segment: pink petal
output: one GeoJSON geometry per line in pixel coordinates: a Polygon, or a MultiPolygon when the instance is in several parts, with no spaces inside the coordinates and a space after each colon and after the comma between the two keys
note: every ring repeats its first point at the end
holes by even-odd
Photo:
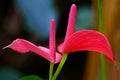
{"type": "MultiPolygon", "coordinates": [[[[55,62],[53,60],[53,56],[51,56],[50,52],[47,51],[50,50],[44,47],[39,47],[26,40],[22,39],[17,39],[13,41],[13,43],[3,48],[10,48],[16,51],[21,53],[25,53],[31,51],[43,57],[49,61],[51,62],[55,62]]],[[[61,60],[61,56],[58,52],[56,55],[56,59],[55,63],[59,62],[61,60]]]]}
{"type": "Polygon", "coordinates": [[[50,29],[50,40],[49,38],[50,42],[49,40],[49,45],[51,56],[53,56],[53,61],[55,61],[56,57],[55,59],[56,53],[56,42],[55,35],[56,37],[55,33],[55,29],[56,23],[54,19],[52,19],[50,29]]]}
{"type": "Polygon", "coordinates": [[[72,4],[69,15],[68,23],[67,28],[65,39],[66,41],[67,39],[70,35],[74,33],[74,29],[76,21],[76,12],[77,8],[75,4],[72,4]]]}
{"type": "Polygon", "coordinates": [[[110,45],[106,37],[102,34],[98,32],[91,30],[83,30],[76,32],[70,36],[67,40],[67,41],[64,42],[64,46],[63,43],[58,47],[58,50],[63,53],[63,54],[72,52],[77,51],[85,51],[83,50],[92,51],[98,52],[103,54],[111,61],[115,63],[116,62],[114,58],[113,57],[113,53],[112,53],[110,45]]]}
{"type": "MultiPolygon", "coordinates": [[[[62,57],[59,53],[55,52],[56,56],[54,63],[56,63],[60,62],[62,57]]],[[[37,47],[39,48],[47,53],[50,53],[50,50],[49,49],[42,46],[37,47]]]]}

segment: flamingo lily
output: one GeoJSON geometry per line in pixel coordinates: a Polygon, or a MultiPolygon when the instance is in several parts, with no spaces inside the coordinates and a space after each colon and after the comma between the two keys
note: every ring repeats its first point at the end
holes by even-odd
{"type": "Polygon", "coordinates": [[[114,60],[113,56],[109,42],[105,36],[105,35],[99,32],[91,30],[80,30],[76,32],[74,32],[74,29],[76,21],[76,6],[74,3],[71,7],[69,16],[67,29],[65,38],[63,43],[58,46],[58,50],[63,54],[67,54],[71,52],[87,50],[85,51],[94,51],[105,55],[107,58],[108,59],[114,63],[115,63],[115,58],[114,60]]]}
{"type": "Polygon", "coordinates": [[[56,49],[55,46],[56,48],[55,39],[55,20],[53,19],[51,20],[50,35],[50,42],[49,40],[50,44],[49,48],[51,49],[48,49],[48,48],[41,46],[37,46],[34,44],[26,40],[22,39],[19,38],[15,40],[9,45],[3,48],[10,48],[20,53],[26,53],[30,51],[31,51],[41,56],[47,60],[53,63],[57,63],[60,62],[60,61],[62,57],[59,53],[57,53],[55,49],[56,49]]]}
{"type": "Polygon", "coordinates": [[[49,80],[56,80],[56,79],[64,64],[67,58],[68,53],[74,52],[77,51],[94,51],[103,54],[109,60],[114,63],[116,63],[115,59],[114,59],[112,51],[108,40],[105,36],[105,35],[99,32],[92,30],[82,30],[75,32],[74,33],[74,29],[76,22],[76,10],[77,8],[75,4],[74,3],[71,7],[69,15],[68,24],[65,38],[63,42],[58,46],[58,51],[63,54],[62,55],[56,52],[56,48],[55,31],[55,21],[53,18],[51,22],[50,33],[49,44],[49,48],[48,48],[41,46],[37,46],[34,44],[26,40],[22,39],[18,39],[14,40],[11,44],[3,48],[10,48],[21,53],[26,53],[30,51],[31,51],[41,56],[47,60],[51,63],[52,63],[51,68],[50,66],[50,71],[49,80]],[[56,62],[57,64],[59,61],[60,63],[54,75],[52,74],[53,66],[56,62]]]}
{"type": "MultiPolygon", "coordinates": [[[[63,54],[67,54],[71,52],[80,51],[86,50],[87,51],[94,51],[102,54],[106,56],[107,59],[114,63],[116,62],[113,56],[113,53],[112,53],[110,45],[108,40],[105,36],[105,35],[99,32],[92,30],[82,30],[75,32],[74,33],[74,29],[76,21],[76,10],[77,8],[75,4],[74,3],[71,7],[69,15],[68,24],[65,38],[63,43],[61,43],[58,47],[58,51],[62,53],[63,54]]],[[[12,48],[12,49],[21,53],[25,53],[30,51],[34,52],[39,55],[43,57],[49,61],[52,62],[56,63],[60,62],[61,58],[61,55],[55,51],[55,20],[52,20],[51,22],[50,39],[50,49],[46,48],[42,46],[37,46],[34,44],[26,40],[22,39],[17,39],[11,44],[4,48],[12,48]]]]}

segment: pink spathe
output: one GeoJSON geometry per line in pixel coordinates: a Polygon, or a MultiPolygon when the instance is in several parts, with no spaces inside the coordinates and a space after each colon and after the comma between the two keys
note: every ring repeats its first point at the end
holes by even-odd
{"type": "Polygon", "coordinates": [[[82,30],[75,32],[74,31],[75,24],[76,20],[76,10],[77,8],[75,4],[74,3],[71,7],[68,20],[68,24],[65,38],[64,42],[61,44],[60,45],[58,48],[59,52],[61,52],[63,54],[67,54],[71,52],[80,51],[94,51],[105,55],[108,59],[114,63],[116,62],[113,56],[113,55],[109,42],[105,36],[103,36],[105,35],[101,33],[96,31],[90,30],[82,30]]]}
{"type": "Polygon", "coordinates": [[[37,46],[34,44],[26,40],[22,39],[17,39],[12,42],[13,43],[5,47],[6,48],[10,48],[20,53],[26,53],[30,51],[31,51],[41,56],[49,61],[53,63],[57,63],[61,61],[62,56],[58,53],[56,52],[56,48],[55,33],[55,21],[56,20],[52,19],[50,29],[50,41],[49,39],[50,46],[49,44],[50,49],[47,48],[42,46],[37,46]]]}

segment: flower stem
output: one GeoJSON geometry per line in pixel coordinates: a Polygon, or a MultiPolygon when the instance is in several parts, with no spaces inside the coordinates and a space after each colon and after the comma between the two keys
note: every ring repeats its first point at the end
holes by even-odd
{"type": "Polygon", "coordinates": [[[53,72],[54,63],[50,62],[49,74],[49,80],[53,79],[52,78],[53,72]]]}
{"type": "Polygon", "coordinates": [[[105,62],[105,58],[103,54],[100,55],[101,59],[101,67],[102,71],[101,69],[102,73],[101,71],[102,75],[102,80],[106,80],[106,73],[105,62]]]}
{"type": "Polygon", "coordinates": [[[56,80],[56,79],[60,72],[63,67],[64,63],[65,64],[68,54],[63,54],[62,59],[56,70],[56,71],[53,76],[52,79],[52,80],[56,80]]]}
{"type": "Polygon", "coordinates": [[[103,31],[103,27],[102,18],[102,0],[98,0],[98,4],[99,14],[99,30],[102,34],[103,31]]]}
{"type": "MultiPolygon", "coordinates": [[[[102,18],[102,0],[98,0],[98,4],[99,14],[99,30],[102,34],[103,31],[103,27],[102,18]]],[[[100,54],[101,64],[101,69],[102,73],[101,71],[102,75],[102,80],[106,80],[106,75],[105,62],[105,58],[103,54],[100,54]]]]}

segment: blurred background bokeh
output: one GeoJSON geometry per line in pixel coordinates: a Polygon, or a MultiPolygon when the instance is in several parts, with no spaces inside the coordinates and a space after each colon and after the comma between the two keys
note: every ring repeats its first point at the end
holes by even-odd
{"type": "MultiPolygon", "coordinates": [[[[49,63],[48,61],[34,53],[30,52],[26,54],[20,54],[10,49],[1,49],[5,46],[11,43],[11,42],[17,38],[22,38],[27,40],[37,45],[41,45],[47,47],[49,46],[49,30],[50,22],[52,18],[56,19],[57,25],[57,30],[56,34],[57,44],[58,45],[62,42],[64,38],[67,25],[69,11],[71,4],[75,3],[77,6],[77,19],[76,26],[75,30],[88,29],[98,29],[98,13],[97,0],[0,0],[0,80],[17,80],[22,77],[27,75],[31,75],[34,74],[46,79],[48,79],[49,63]]],[[[118,0],[103,0],[103,24],[104,28],[103,29],[104,33],[108,38],[111,44],[113,51],[114,54],[117,61],[117,66],[113,65],[113,64],[106,60],[107,77],[108,79],[106,80],[120,80],[119,60],[120,54],[119,56],[120,48],[119,43],[120,37],[120,28],[119,22],[120,16],[119,18],[120,9],[120,5],[119,7],[120,1],[118,0]]],[[[68,57],[68,59],[63,68],[57,80],[101,80],[99,54],[94,54],[93,52],[89,52],[83,51],[84,52],[79,52],[71,53],[68,57]]]]}

